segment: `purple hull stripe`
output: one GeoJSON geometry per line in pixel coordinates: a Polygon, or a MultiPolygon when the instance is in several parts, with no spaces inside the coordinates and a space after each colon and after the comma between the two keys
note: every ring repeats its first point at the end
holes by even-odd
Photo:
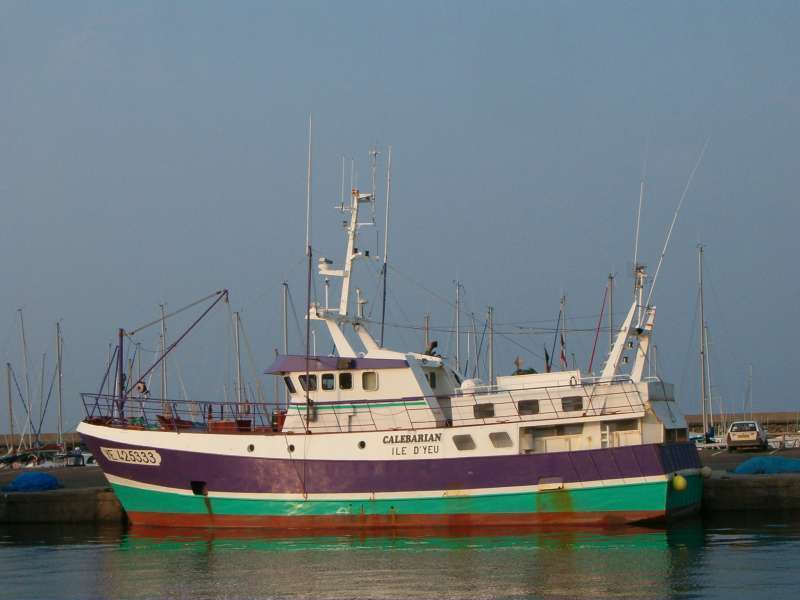
{"type": "Polygon", "coordinates": [[[204,481],[210,491],[250,493],[357,493],[445,490],[535,485],[543,478],[559,477],[566,483],[658,475],[684,468],[699,466],[696,449],[688,444],[685,451],[666,448],[656,444],[605,449],[555,453],[448,459],[371,461],[291,460],[224,456],[156,448],[163,459],[159,467],[137,465],[107,461],[98,447],[138,448],[133,445],[106,441],[83,434],[83,440],[90,448],[105,473],[150,484],[185,489],[190,487],[190,481],[204,481]]]}
{"type": "MultiPolygon", "coordinates": [[[[309,372],[365,369],[381,369],[404,368],[408,367],[407,361],[400,359],[354,358],[346,358],[323,356],[311,356],[308,362],[308,368],[309,372]]],[[[306,355],[283,355],[277,357],[271,366],[264,373],[271,374],[290,372],[302,372],[306,370],[306,355]]]]}

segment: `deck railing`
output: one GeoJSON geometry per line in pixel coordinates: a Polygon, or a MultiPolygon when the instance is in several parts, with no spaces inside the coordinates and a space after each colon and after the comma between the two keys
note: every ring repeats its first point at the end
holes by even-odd
{"type": "MultiPolygon", "coordinates": [[[[313,432],[426,429],[435,427],[514,422],[529,422],[532,426],[541,421],[573,422],[590,417],[624,417],[644,410],[638,388],[629,381],[614,381],[615,385],[571,385],[509,389],[496,388],[475,390],[450,396],[414,397],[360,403],[351,401],[331,402],[315,402],[312,409],[319,417],[306,424],[306,408],[304,404],[289,405],[288,410],[292,417],[299,417],[305,430],[313,432]],[[582,398],[580,410],[564,411],[560,401],[569,395],[582,398]],[[519,402],[537,400],[535,412],[529,404],[522,411],[519,402]],[[483,412],[479,406],[493,405],[491,411],[483,412]],[[375,404],[386,404],[388,408],[374,408],[375,404]]],[[[150,430],[171,430],[179,432],[246,433],[273,433],[281,431],[288,408],[274,403],[230,402],[210,402],[136,397],[120,398],[103,394],[81,394],[87,422],[123,428],[150,430]]]]}

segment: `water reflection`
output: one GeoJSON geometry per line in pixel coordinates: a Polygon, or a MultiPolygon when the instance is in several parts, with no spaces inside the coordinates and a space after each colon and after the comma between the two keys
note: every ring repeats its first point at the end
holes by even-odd
{"type": "Polygon", "coordinates": [[[683,522],[669,528],[567,529],[438,531],[420,530],[333,535],[278,535],[252,530],[172,530],[155,528],[33,527],[0,527],[0,578],[9,584],[0,589],[0,597],[19,598],[368,598],[579,597],[608,598],[739,597],[744,591],[763,592],[763,581],[769,577],[771,591],[785,589],[788,594],[797,584],[793,572],[777,568],[800,549],[800,521],[795,517],[766,519],[744,515],[729,516],[722,519],[683,522]]]}
{"type": "Polygon", "coordinates": [[[399,534],[381,533],[311,537],[269,537],[250,531],[179,532],[155,529],[134,529],[122,540],[121,553],[111,555],[107,569],[118,573],[115,583],[122,595],[135,595],[142,585],[141,572],[146,571],[154,594],[177,594],[176,573],[191,573],[194,591],[198,596],[263,597],[397,598],[402,597],[527,597],[531,596],[596,597],[665,597],[671,594],[671,579],[692,567],[694,551],[703,546],[703,529],[693,526],[665,531],[648,529],[583,530],[559,529],[527,531],[512,530],[468,531],[404,531],[399,534]],[[628,584],[633,576],[638,584],[634,587],[628,584]]]}

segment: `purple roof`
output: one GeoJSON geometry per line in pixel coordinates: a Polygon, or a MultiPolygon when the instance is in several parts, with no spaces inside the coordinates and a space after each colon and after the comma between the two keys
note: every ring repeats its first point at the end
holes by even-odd
{"type": "MultiPolygon", "coordinates": [[[[407,361],[399,359],[363,358],[348,358],[329,356],[309,356],[308,361],[308,368],[309,372],[367,369],[392,369],[409,367],[407,361]]],[[[304,372],[306,368],[306,355],[283,355],[277,357],[271,366],[266,370],[265,374],[274,374],[290,372],[304,372]]]]}

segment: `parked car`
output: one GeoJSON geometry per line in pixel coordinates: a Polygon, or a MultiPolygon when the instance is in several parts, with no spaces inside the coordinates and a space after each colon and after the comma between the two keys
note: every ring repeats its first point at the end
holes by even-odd
{"type": "Polygon", "coordinates": [[[767,432],[757,421],[738,421],[732,423],[726,436],[727,447],[729,452],[743,448],[755,448],[763,450],[768,449],[767,432]]]}

